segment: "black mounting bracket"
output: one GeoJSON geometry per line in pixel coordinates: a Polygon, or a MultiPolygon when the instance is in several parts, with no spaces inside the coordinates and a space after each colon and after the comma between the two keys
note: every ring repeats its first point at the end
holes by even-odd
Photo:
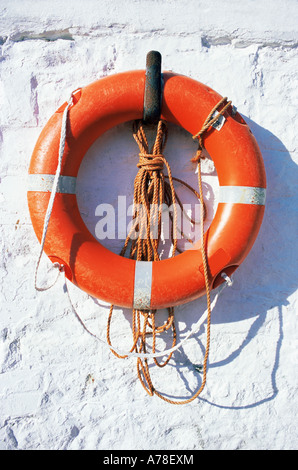
{"type": "Polygon", "coordinates": [[[162,97],[162,84],[161,61],[161,54],[157,51],[151,51],[147,53],[146,62],[146,76],[145,85],[144,102],[143,121],[147,124],[155,124],[159,121],[161,113],[162,97]]]}

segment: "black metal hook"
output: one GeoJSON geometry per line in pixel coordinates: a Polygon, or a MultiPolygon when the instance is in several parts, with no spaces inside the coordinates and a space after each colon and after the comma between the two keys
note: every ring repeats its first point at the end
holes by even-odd
{"type": "Polygon", "coordinates": [[[161,54],[157,51],[151,51],[147,53],[146,62],[146,74],[145,87],[144,100],[143,121],[147,124],[155,124],[159,121],[161,113],[162,97],[162,85],[161,62],[161,54]]]}

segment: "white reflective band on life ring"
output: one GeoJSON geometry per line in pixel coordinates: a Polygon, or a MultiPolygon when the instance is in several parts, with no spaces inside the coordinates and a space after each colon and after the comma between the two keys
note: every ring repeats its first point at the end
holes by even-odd
{"type": "MultiPolygon", "coordinates": [[[[28,191],[51,192],[52,190],[55,175],[49,174],[28,174],[28,191]]],[[[57,193],[72,194],[76,194],[76,177],[60,175],[58,180],[57,193]]]]}
{"type": "Polygon", "coordinates": [[[140,310],[150,310],[151,300],[152,276],[152,271],[153,263],[148,261],[136,261],[135,274],[134,289],[134,293],[133,308],[140,310]]]}
{"type": "Polygon", "coordinates": [[[236,203],[243,204],[264,205],[266,198],[266,189],[264,188],[255,187],[233,186],[220,186],[219,191],[219,203],[236,203]]]}

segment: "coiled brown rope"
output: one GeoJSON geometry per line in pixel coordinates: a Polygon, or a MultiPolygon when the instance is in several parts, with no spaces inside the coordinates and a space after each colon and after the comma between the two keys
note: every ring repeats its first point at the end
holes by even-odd
{"type": "MultiPolygon", "coordinates": [[[[175,191],[170,167],[163,154],[167,139],[167,127],[165,121],[159,121],[155,143],[151,152],[149,152],[149,145],[141,122],[135,122],[134,127],[134,137],[140,149],[138,168],[139,168],[134,184],[134,212],[132,225],[120,254],[124,256],[131,242],[129,257],[141,261],[156,261],[160,259],[158,249],[161,233],[162,204],[165,203],[169,205],[173,204],[173,246],[172,257],[177,251],[177,209],[176,205],[177,197],[175,191]],[[164,166],[166,167],[169,181],[166,181],[163,171],[164,166]],[[137,232],[138,236],[132,239],[132,234],[137,232]]],[[[174,320],[174,308],[168,308],[168,320],[162,325],[156,326],[156,310],[149,311],[133,310],[132,324],[133,344],[130,352],[146,353],[146,336],[152,333],[152,351],[155,352],[156,344],[156,335],[161,333],[171,328],[173,333],[172,348],[176,343],[176,332],[174,320]]],[[[137,367],[139,379],[147,392],[152,396],[154,390],[150,376],[147,359],[137,358],[137,367]]],[[[110,333],[110,328],[113,310],[111,305],[107,327],[107,341],[111,346],[110,333]]],[[[155,364],[160,367],[164,367],[169,362],[172,352],[162,364],[154,357],[155,364]]],[[[118,357],[127,357],[120,356],[112,349],[113,353],[118,357]]]]}
{"type": "MultiPolygon", "coordinates": [[[[195,157],[191,160],[197,163],[199,193],[182,180],[173,177],[168,163],[163,154],[168,134],[166,122],[162,120],[158,122],[156,140],[150,153],[147,139],[141,120],[134,123],[133,135],[140,149],[137,175],[134,182],[134,212],[132,226],[120,254],[124,256],[131,242],[129,257],[141,261],[160,261],[158,247],[161,234],[161,224],[162,208],[164,203],[173,207],[172,229],[173,257],[179,250],[177,243],[177,202],[182,209],[182,205],[174,189],[173,180],[180,182],[196,194],[200,202],[201,245],[207,302],[207,324],[206,328],[207,336],[205,354],[203,364],[203,376],[201,386],[189,399],[177,401],[169,399],[156,390],[151,379],[147,358],[137,358],[137,370],[139,379],[147,393],[152,396],[156,395],[163,400],[172,404],[186,404],[197,398],[205,387],[210,343],[211,310],[210,291],[206,250],[204,234],[204,220],[206,216],[206,210],[203,198],[201,171],[201,163],[203,144],[203,135],[210,127],[226,110],[230,106],[231,101],[221,107],[227,98],[223,98],[213,109],[208,116],[199,132],[193,138],[198,139],[199,145],[195,157]],[[167,176],[162,172],[165,166],[167,171],[167,176]],[[132,239],[132,234],[137,232],[138,236],[132,239]],[[213,118],[214,112],[218,111],[217,115],[213,118]]],[[[173,336],[172,347],[176,344],[176,331],[174,317],[174,308],[170,307],[167,320],[163,325],[156,326],[156,310],[144,311],[134,309],[132,319],[133,344],[129,352],[146,353],[146,337],[152,334],[152,353],[156,353],[156,335],[161,333],[171,328],[173,336]]],[[[110,337],[110,329],[114,306],[111,305],[107,326],[107,340],[112,352],[119,358],[124,358],[128,356],[121,356],[113,350],[110,337]]],[[[154,361],[157,366],[164,367],[172,357],[171,352],[163,363],[159,363],[154,356],[154,361]]]]}

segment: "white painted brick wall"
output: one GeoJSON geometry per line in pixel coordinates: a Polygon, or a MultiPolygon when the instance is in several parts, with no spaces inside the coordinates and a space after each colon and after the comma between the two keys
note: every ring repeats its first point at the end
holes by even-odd
{"type": "MultiPolygon", "coordinates": [[[[297,131],[298,87],[297,78],[298,6],[295,0],[208,1],[192,0],[127,0],[43,1],[0,0],[0,198],[1,202],[0,323],[0,449],[166,449],[170,450],[231,449],[297,449],[297,292],[297,131]],[[164,68],[193,77],[232,99],[249,124],[262,150],[268,178],[268,197],[264,222],[256,243],[247,259],[235,274],[233,287],[225,290],[213,313],[210,363],[206,388],[200,399],[189,405],[175,408],[145,394],[136,376],[135,361],[120,361],[84,331],[72,312],[61,282],[45,294],[35,293],[33,278],[39,247],[31,226],[26,199],[26,177],[31,154],[40,131],[57,107],[65,101],[71,91],[104,76],[127,70],[144,68],[146,53],[152,49],[160,50],[164,68]]],[[[137,150],[128,124],[106,133],[87,154],[79,175],[78,198],[82,215],[90,230],[94,231],[96,220],[94,209],[100,200],[115,201],[119,192],[130,194],[137,150]],[[120,163],[120,170],[109,187],[115,161],[120,163]]],[[[157,389],[177,397],[187,397],[201,383],[192,363],[200,363],[204,354],[205,328],[173,357],[168,368],[151,370],[157,389]]],[[[171,125],[167,154],[174,170],[191,181],[193,170],[189,160],[195,147],[186,133],[171,125]]],[[[104,338],[108,309],[101,301],[94,301],[71,285],[71,292],[77,309],[89,328],[104,338]]],[[[189,331],[205,308],[205,298],[175,309],[181,335],[189,331]]],[[[119,346],[129,345],[129,310],[116,315],[124,334],[114,332],[113,337],[119,346]]],[[[206,182],[216,185],[216,178],[209,174],[204,176],[206,182]]]]}

